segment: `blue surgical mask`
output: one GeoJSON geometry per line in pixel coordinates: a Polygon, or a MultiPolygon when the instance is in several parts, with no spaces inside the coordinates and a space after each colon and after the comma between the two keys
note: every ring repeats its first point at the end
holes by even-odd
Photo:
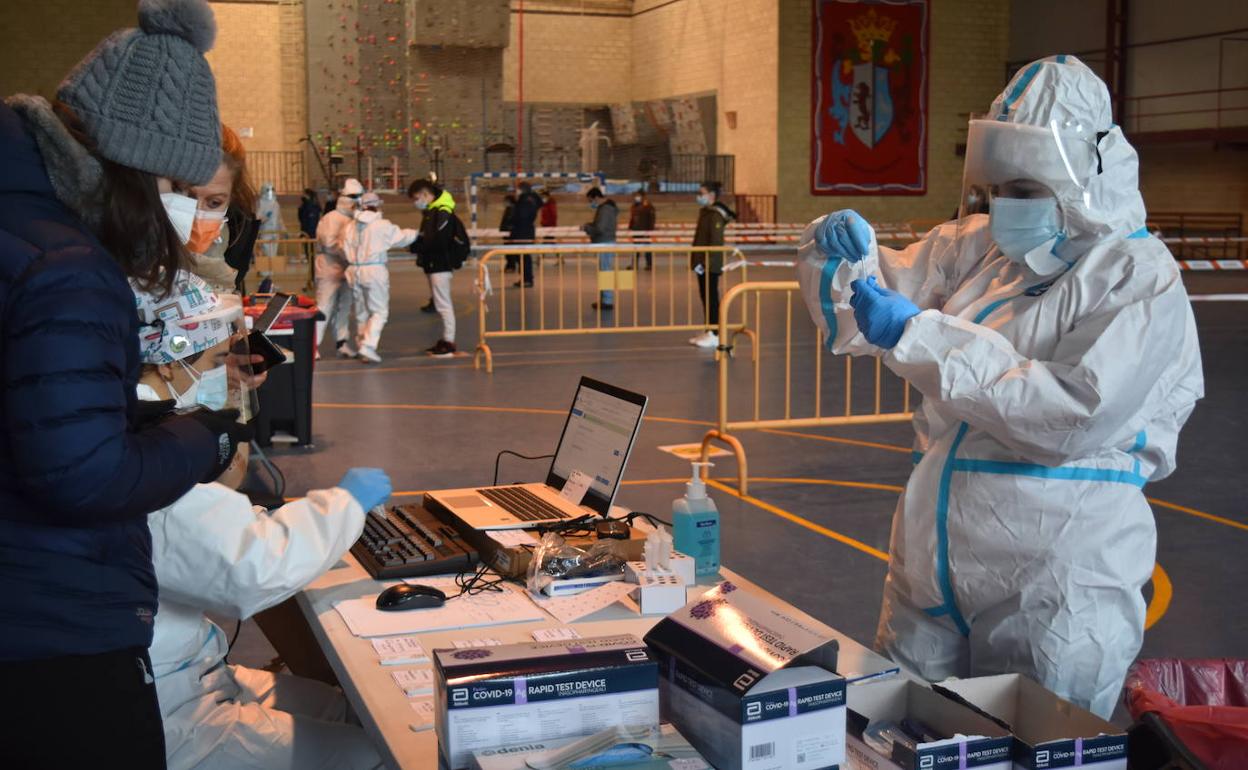
{"type": "Polygon", "coordinates": [[[588,205],[591,210],[596,210],[599,206],[600,205],[596,202],[591,201],[588,205]]]}
{"type": "Polygon", "coordinates": [[[1059,236],[1061,232],[1060,218],[1056,199],[1050,197],[1029,199],[997,197],[992,199],[990,206],[990,231],[993,239],[1006,257],[1017,263],[1023,263],[1030,252],[1059,236]]]}
{"type": "Polygon", "coordinates": [[[417,209],[422,211],[427,210],[429,203],[423,200],[415,200],[414,204],[417,209]]]}
{"type": "Polygon", "coordinates": [[[185,392],[178,394],[170,388],[171,393],[175,399],[176,407],[180,409],[198,405],[213,411],[219,411],[226,408],[228,401],[228,378],[225,365],[200,373],[180,360],[179,363],[194,382],[185,392]]]}
{"type": "Polygon", "coordinates": [[[711,202],[710,196],[706,195],[698,195],[696,198],[696,202],[701,206],[709,206],[711,202]]]}

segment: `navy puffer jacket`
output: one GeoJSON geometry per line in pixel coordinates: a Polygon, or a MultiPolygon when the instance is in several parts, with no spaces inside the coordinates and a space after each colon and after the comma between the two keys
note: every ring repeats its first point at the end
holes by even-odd
{"type": "Polygon", "coordinates": [[[92,654],[150,645],[157,595],[146,514],[178,499],[213,468],[214,434],[186,417],[138,433],[131,428],[140,365],[134,296],[120,268],[75,212],[62,203],[50,180],[48,166],[57,166],[60,180],[75,178],[66,158],[43,158],[53,144],[36,144],[33,125],[49,136],[50,111],[45,102],[35,119],[0,104],[0,332],[0,588],[0,659],[9,661],[92,654]]]}

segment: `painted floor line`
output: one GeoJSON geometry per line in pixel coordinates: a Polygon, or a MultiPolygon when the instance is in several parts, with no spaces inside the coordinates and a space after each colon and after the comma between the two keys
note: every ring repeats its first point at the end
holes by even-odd
{"type": "MultiPolygon", "coordinates": [[[[455,411],[552,415],[559,416],[567,414],[562,410],[535,408],[479,406],[397,404],[372,404],[319,402],[313,404],[313,408],[377,410],[391,409],[410,411],[455,411]]],[[[1147,501],[1158,506],[1248,532],[1248,524],[1148,496],[1147,501]]],[[[892,452],[911,451],[898,446],[848,439],[839,440],[835,437],[769,429],[760,432],[839,443],[847,443],[883,449],[892,452]]],[[[647,415],[645,421],[705,427],[714,427],[712,422],[668,417],[659,417],[647,415]]],[[[901,492],[902,488],[886,485],[872,485],[866,482],[835,482],[831,485],[860,484],[862,488],[901,492]]],[[[828,480],[789,479],[778,483],[826,483],[828,480]]],[[[751,477],[751,481],[762,480],[751,477]]]]}
{"type": "MultiPolygon", "coordinates": [[[[316,402],[311,406],[322,409],[346,409],[379,410],[393,409],[403,411],[455,411],[530,414],[560,416],[566,416],[568,411],[539,408],[449,405],[385,404],[366,404],[335,402],[316,402]]],[[[708,421],[701,421],[678,418],[645,415],[645,421],[707,427],[713,424],[708,421]]]]}
{"type": "MultiPolygon", "coordinates": [[[[342,368],[317,372],[316,376],[325,377],[371,373],[424,372],[457,369],[471,369],[474,365],[470,363],[444,365],[432,364],[424,366],[390,367],[361,364],[354,368],[342,368]]],[[[609,358],[595,359],[578,358],[574,359],[557,359],[526,361],[498,362],[494,363],[494,369],[545,366],[565,364],[588,364],[627,363],[630,359],[622,358],[609,358]]],[[[660,356],[647,356],[644,361],[674,361],[692,357],[697,354],[691,352],[684,355],[660,356]]]]}
{"type": "Polygon", "coordinates": [[[1158,562],[1156,563],[1152,577],[1153,591],[1153,596],[1146,609],[1145,630],[1151,629],[1165,614],[1170,606],[1173,595],[1173,588],[1168,575],[1158,562]]]}
{"type": "Polygon", "coordinates": [[[798,516],[778,507],[749,495],[743,495],[721,482],[711,479],[706,484],[720,491],[737,497],[763,510],[790,521],[796,524],[881,560],[887,562],[889,556],[884,552],[860,541],[798,516]]]}

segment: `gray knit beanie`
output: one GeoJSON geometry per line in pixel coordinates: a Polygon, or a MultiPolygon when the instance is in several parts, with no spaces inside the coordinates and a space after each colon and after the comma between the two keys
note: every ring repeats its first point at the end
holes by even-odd
{"type": "Polygon", "coordinates": [[[211,48],[216,36],[216,22],[206,0],[140,0],[138,4],[139,29],[119,30],[104,40],[74,68],[58,89],[57,97],[78,114],[101,156],[116,163],[157,175],[196,184],[208,183],[221,162],[221,139],[214,78],[203,54],[211,48]]]}

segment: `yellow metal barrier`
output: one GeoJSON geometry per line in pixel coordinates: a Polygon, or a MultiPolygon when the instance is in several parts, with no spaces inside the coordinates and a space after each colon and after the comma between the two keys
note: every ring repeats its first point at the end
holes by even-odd
{"type": "MultiPolygon", "coordinates": [[[[824,346],[821,332],[815,333],[813,414],[796,418],[793,414],[793,314],[794,296],[800,292],[799,283],[792,281],[740,283],[729,290],[722,299],[719,332],[721,341],[728,340],[717,353],[718,369],[718,408],[716,428],[707,432],[702,441],[701,460],[707,461],[713,443],[718,442],[732,451],[738,463],[738,487],[741,494],[748,494],[748,467],[744,447],[734,433],[749,430],[758,430],[891,423],[909,421],[913,415],[910,406],[910,385],[904,381],[899,381],[903,389],[901,412],[887,412],[882,409],[883,368],[879,358],[874,359],[874,408],[871,412],[854,413],[853,358],[844,355],[844,406],[840,414],[824,414],[823,384],[824,346]],[[760,378],[763,362],[762,328],[764,321],[762,298],[764,294],[783,294],[785,303],[783,356],[784,360],[784,396],[783,417],[762,419],[760,378]],[[751,338],[753,369],[753,399],[752,420],[729,420],[729,389],[733,341],[739,333],[751,338]],[[737,327],[727,321],[734,304],[741,299],[743,317],[751,294],[754,299],[753,328],[737,327]]],[[[799,312],[804,314],[804,305],[798,296],[799,312]]]]}
{"type": "Polygon", "coordinates": [[[294,264],[306,269],[307,279],[304,291],[313,293],[315,284],[315,239],[296,235],[283,234],[281,238],[265,240],[258,237],[254,247],[254,263],[256,272],[267,272],[272,274],[288,272],[294,264]]]}
{"type": "Polygon", "coordinates": [[[495,338],[610,333],[697,331],[715,328],[716,322],[733,330],[745,328],[747,310],[743,305],[739,322],[711,318],[705,304],[695,313],[699,301],[696,276],[690,269],[690,253],[723,253],[725,264],[740,263],[720,279],[738,276],[745,282],[748,268],[737,247],[697,247],[643,243],[613,243],[530,247],[505,246],[489,250],[480,258],[477,270],[480,339],[474,357],[474,366],[492,372],[492,351],[488,341],[495,338]],[[534,298],[529,298],[524,288],[510,285],[522,275],[506,276],[500,256],[527,255],[533,259],[534,298]],[[606,311],[599,305],[602,290],[614,292],[614,309],[606,311]],[[654,270],[641,272],[638,258],[651,253],[654,270]],[[615,255],[609,270],[600,269],[601,255],[615,255]],[[487,324],[492,309],[499,319],[495,329],[487,324]],[[498,289],[497,301],[491,309],[490,286],[498,289]]]}

